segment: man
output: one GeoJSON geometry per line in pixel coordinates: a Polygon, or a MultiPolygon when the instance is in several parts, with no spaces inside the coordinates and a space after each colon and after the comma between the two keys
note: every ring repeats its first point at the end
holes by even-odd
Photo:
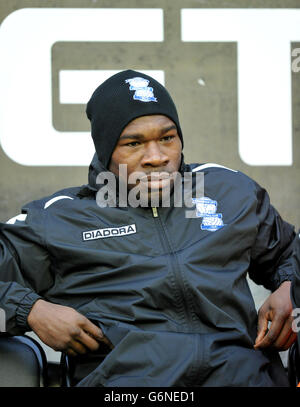
{"type": "Polygon", "coordinates": [[[291,263],[291,247],[294,236],[293,227],[284,221],[270,204],[267,193],[245,174],[213,164],[185,165],[182,154],[183,138],[175,105],[165,88],[152,78],[139,72],[129,70],[114,75],[96,89],[87,106],[96,153],[89,170],[89,185],[60,191],[54,195],[24,206],[21,216],[1,226],[1,266],[0,306],[6,310],[8,331],[14,333],[31,329],[52,348],[76,355],[97,350],[103,341],[112,349],[101,364],[78,384],[84,386],[287,386],[288,382],[277,350],[287,349],[296,339],[291,327],[290,281],[293,275],[291,263]],[[258,318],[246,278],[247,273],[258,283],[273,291],[262,307],[258,318]],[[178,180],[183,184],[186,174],[190,176],[193,208],[178,204],[178,180]],[[197,176],[204,175],[204,195],[197,195],[197,176]],[[116,181],[116,196],[108,185],[112,176],[116,181]],[[170,205],[162,205],[166,191],[170,191],[170,205]]]}
{"type": "MultiPolygon", "coordinates": [[[[300,358],[300,231],[299,229],[296,237],[295,242],[293,258],[293,262],[295,274],[292,282],[291,293],[291,298],[294,310],[293,312],[295,317],[294,322],[292,326],[295,333],[297,333],[298,339],[297,337],[298,358],[300,358]]],[[[298,379],[300,380],[299,371],[300,373],[300,366],[296,367],[298,374],[298,379]]],[[[300,386],[300,381],[298,385],[300,386]]]]}

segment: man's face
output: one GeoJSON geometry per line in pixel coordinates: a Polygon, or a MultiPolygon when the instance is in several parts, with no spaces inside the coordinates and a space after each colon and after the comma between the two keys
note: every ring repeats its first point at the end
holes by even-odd
{"type": "Polygon", "coordinates": [[[170,186],[172,188],[174,181],[172,173],[177,172],[180,166],[182,146],[181,141],[178,135],[176,126],[172,120],[163,115],[153,115],[149,116],[142,116],[132,121],[125,127],[113,152],[109,166],[109,170],[122,178],[122,174],[119,171],[119,164],[127,164],[127,177],[126,181],[129,190],[139,184],[145,187],[148,198],[154,194],[158,194],[161,197],[163,190],[170,186]],[[145,177],[140,178],[138,181],[132,184],[128,182],[129,177],[134,175],[134,173],[144,173],[145,177]],[[161,173],[155,178],[154,173],[161,173]]]}

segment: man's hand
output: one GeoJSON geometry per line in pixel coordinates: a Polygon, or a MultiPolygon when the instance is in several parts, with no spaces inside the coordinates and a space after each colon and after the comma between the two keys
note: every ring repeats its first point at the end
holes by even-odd
{"type": "Polygon", "coordinates": [[[270,295],[261,307],[258,314],[258,332],[254,347],[256,349],[260,349],[270,347],[279,351],[287,350],[297,338],[296,333],[292,331],[292,326],[293,318],[291,314],[292,310],[292,305],[290,297],[290,290],[291,282],[286,281],[281,284],[279,288],[270,295]],[[268,328],[269,321],[272,322],[268,328]]]}
{"type": "Polygon", "coordinates": [[[35,303],[30,312],[27,319],[28,323],[31,328],[44,343],[57,351],[64,351],[72,356],[79,354],[83,354],[89,351],[96,351],[100,346],[99,342],[103,342],[112,347],[111,343],[103,334],[101,329],[84,316],[72,308],[65,306],[54,304],[40,299],[35,303]]]}

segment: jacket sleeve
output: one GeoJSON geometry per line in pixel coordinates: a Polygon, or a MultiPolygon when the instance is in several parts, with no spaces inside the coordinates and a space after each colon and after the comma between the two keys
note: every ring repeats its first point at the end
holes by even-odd
{"type": "Polygon", "coordinates": [[[291,299],[293,306],[294,325],[293,329],[297,334],[297,339],[298,353],[300,356],[300,229],[299,229],[295,239],[294,246],[293,263],[295,275],[294,276],[291,287],[291,299]]]}
{"type": "Polygon", "coordinates": [[[300,309],[300,230],[299,230],[294,242],[293,264],[295,274],[292,283],[291,294],[292,304],[293,302],[293,307],[296,308],[300,309]]]}
{"type": "Polygon", "coordinates": [[[252,280],[257,283],[272,291],[276,290],[282,282],[293,279],[294,272],[292,263],[293,243],[295,236],[294,227],[288,223],[284,221],[274,207],[270,204],[270,200],[267,192],[257,184],[255,182],[257,203],[256,210],[256,214],[258,223],[256,239],[251,251],[251,258],[249,271],[249,275],[252,280]]]}
{"type": "Polygon", "coordinates": [[[0,307],[5,317],[5,327],[7,332],[14,335],[28,331],[30,328],[27,323],[27,317],[33,305],[53,283],[53,280],[50,269],[50,262],[48,252],[41,237],[41,232],[43,228],[43,222],[40,211],[33,210],[29,210],[6,223],[0,223],[0,307]]]}

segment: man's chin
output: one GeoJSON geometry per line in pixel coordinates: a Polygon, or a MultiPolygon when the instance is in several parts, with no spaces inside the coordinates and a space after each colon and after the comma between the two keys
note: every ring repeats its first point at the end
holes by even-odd
{"type": "Polygon", "coordinates": [[[140,199],[141,205],[139,206],[146,207],[169,207],[170,205],[170,192],[168,188],[164,189],[161,188],[157,189],[151,189],[151,191],[148,191],[140,194],[140,199]]]}
{"type": "Polygon", "coordinates": [[[128,196],[128,205],[132,207],[169,207],[170,205],[170,197],[173,190],[174,186],[173,182],[158,182],[157,181],[150,183],[145,183],[141,182],[137,183],[134,187],[129,189],[128,196]]]}

